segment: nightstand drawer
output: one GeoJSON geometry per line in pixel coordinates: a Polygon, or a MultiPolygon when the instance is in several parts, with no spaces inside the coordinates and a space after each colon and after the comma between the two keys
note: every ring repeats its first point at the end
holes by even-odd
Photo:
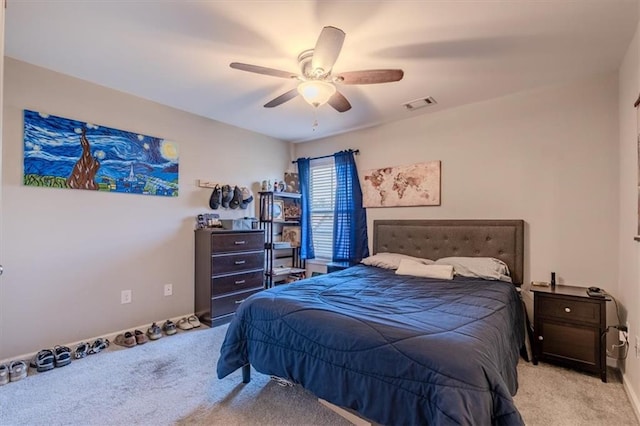
{"type": "Polygon", "coordinates": [[[216,256],[218,255],[212,257],[212,268],[211,266],[212,275],[231,274],[254,269],[262,269],[264,264],[264,251],[257,252],[247,252],[235,254],[216,256]]]}
{"type": "Polygon", "coordinates": [[[243,251],[258,250],[264,250],[264,233],[240,232],[235,233],[223,234],[211,233],[211,251],[214,253],[219,253],[243,251]]]}
{"type": "Polygon", "coordinates": [[[593,324],[599,324],[601,319],[600,316],[600,304],[574,298],[572,299],[566,299],[555,297],[544,296],[538,298],[535,308],[539,317],[546,317],[570,321],[576,321],[585,322],[593,324]]]}
{"type": "Polygon", "coordinates": [[[544,358],[554,358],[558,361],[566,361],[581,364],[581,368],[586,368],[596,372],[598,371],[599,330],[595,328],[587,327],[568,326],[547,321],[542,323],[539,331],[541,338],[541,356],[544,358]]]}

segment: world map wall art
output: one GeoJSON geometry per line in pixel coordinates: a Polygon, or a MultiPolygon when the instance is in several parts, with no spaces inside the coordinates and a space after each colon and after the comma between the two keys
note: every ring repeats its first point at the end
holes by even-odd
{"type": "Polygon", "coordinates": [[[440,206],[441,174],[441,161],[431,161],[406,166],[388,167],[364,171],[362,180],[363,198],[363,207],[428,206],[440,206]]]}
{"type": "Polygon", "coordinates": [[[24,184],[30,186],[78,189],[175,197],[178,196],[179,155],[176,143],[159,138],[130,132],[28,110],[24,110],[24,184]]]}

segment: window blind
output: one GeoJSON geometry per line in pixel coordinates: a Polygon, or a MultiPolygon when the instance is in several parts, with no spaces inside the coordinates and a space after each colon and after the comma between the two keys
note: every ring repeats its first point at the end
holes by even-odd
{"type": "Polygon", "coordinates": [[[335,190],[336,180],[334,162],[332,157],[327,159],[312,161],[310,167],[310,206],[314,248],[315,254],[317,259],[326,260],[331,260],[333,253],[333,230],[335,199],[335,190]]]}

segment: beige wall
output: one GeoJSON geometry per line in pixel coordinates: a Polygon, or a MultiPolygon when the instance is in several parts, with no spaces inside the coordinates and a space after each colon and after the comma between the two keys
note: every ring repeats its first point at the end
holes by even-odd
{"type": "Polygon", "coordinates": [[[619,112],[620,134],[619,161],[619,194],[620,200],[619,223],[619,297],[621,302],[623,321],[627,322],[629,327],[630,341],[629,355],[621,365],[624,376],[624,384],[636,410],[636,414],[640,419],[640,360],[636,355],[635,346],[640,334],[640,277],[640,242],[633,241],[633,236],[637,235],[638,217],[638,156],[637,135],[638,131],[637,112],[633,105],[640,92],[640,42],[637,30],[619,71],[619,112]]]}
{"type": "MultiPolygon", "coordinates": [[[[208,205],[210,190],[196,187],[197,178],[248,186],[265,178],[278,178],[290,163],[290,144],[164,106],[7,58],[5,68],[2,191],[2,259],[5,269],[0,296],[0,360],[49,347],[193,312],[193,231],[196,214],[210,212],[208,205]],[[177,141],[180,151],[179,198],[30,187],[22,186],[22,112],[25,108],[177,141]],[[133,303],[120,305],[120,293],[124,288],[133,290],[133,303]],[[173,283],[173,297],[163,297],[163,285],[173,283]]],[[[226,218],[255,215],[255,202],[247,211],[219,211],[226,218]]]]}
{"type": "Polygon", "coordinates": [[[602,287],[617,294],[617,214],[618,210],[617,173],[617,77],[612,74],[577,83],[518,94],[485,102],[410,118],[402,121],[313,142],[296,145],[296,156],[324,155],[346,148],[361,149],[356,161],[360,170],[434,160],[442,160],[442,205],[437,207],[371,208],[367,211],[369,223],[376,219],[441,218],[495,218],[525,219],[527,260],[525,280],[549,280],[550,272],[555,270],[562,283],[602,287]]]}

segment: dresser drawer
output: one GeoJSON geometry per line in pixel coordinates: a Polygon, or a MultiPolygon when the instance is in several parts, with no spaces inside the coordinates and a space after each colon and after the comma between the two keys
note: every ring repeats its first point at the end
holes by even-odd
{"type": "Polygon", "coordinates": [[[600,304],[574,298],[572,299],[565,299],[545,296],[537,297],[537,302],[535,306],[537,313],[540,317],[546,317],[570,321],[577,321],[589,323],[598,325],[600,322],[600,304]]]}
{"type": "Polygon", "coordinates": [[[246,232],[248,233],[211,234],[211,251],[214,253],[237,252],[239,251],[264,250],[264,234],[261,232],[246,232]]]}
{"type": "Polygon", "coordinates": [[[253,252],[224,255],[216,255],[212,256],[212,264],[211,269],[212,275],[231,274],[254,269],[264,269],[264,254],[263,250],[258,252],[253,252]]]}
{"type": "Polygon", "coordinates": [[[212,317],[216,317],[232,313],[236,311],[242,302],[252,295],[259,292],[264,289],[257,289],[255,290],[247,291],[239,293],[235,293],[231,295],[217,298],[213,298],[211,302],[212,312],[212,317]]]}
{"type": "Polygon", "coordinates": [[[248,289],[261,288],[264,284],[264,274],[262,269],[258,271],[250,272],[224,276],[216,277],[213,278],[211,284],[211,293],[215,296],[227,293],[240,291],[248,289]]]}

